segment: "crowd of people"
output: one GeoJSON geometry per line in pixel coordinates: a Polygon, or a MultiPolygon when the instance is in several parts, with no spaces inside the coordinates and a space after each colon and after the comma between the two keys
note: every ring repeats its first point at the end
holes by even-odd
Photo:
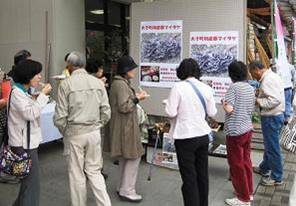
{"type": "MultiPolygon", "coordinates": [[[[123,201],[140,202],[142,197],[136,190],[136,184],[140,161],[144,151],[140,138],[137,104],[145,99],[148,95],[145,91],[136,92],[131,83],[131,79],[135,78],[138,66],[130,56],[124,56],[119,59],[116,73],[110,86],[103,75],[102,62],[94,59],[86,60],[83,54],[73,51],[65,56],[66,68],[63,72],[66,78],[59,83],[55,112],[53,122],[63,136],[64,148],[69,180],[71,202],[71,206],[87,206],[87,182],[93,192],[97,205],[110,206],[111,202],[102,173],[103,165],[102,149],[109,151],[111,156],[119,160],[119,179],[116,191],[118,195],[123,201]],[[107,128],[103,139],[100,131],[103,127],[107,128]]],[[[261,184],[268,186],[275,186],[283,184],[283,162],[279,141],[280,131],[284,124],[290,121],[292,114],[291,104],[292,98],[291,91],[292,85],[284,82],[282,76],[277,74],[269,68],[265,68],[261,62],[255,61],[247,65],[240,61],[235,60],[228,67],[229,78],[233,81],[221,103],[225,113],[224,131],[226,135],[227,155],[231,180],[233,185],[235,197],[224,200],[227,205],[238,206],[247,206],[252,204],[254,190],[253,181],[253,171],[263,176],[261,184]],[[264,154],[263,159],[259,167],[252,168],[251,153],[251,143],[253,126],[252,121],[252,114],[256,108],[260,112],[264,144],[264,154]]],[[[201,70],[198,64],[194,59],[189,58],[182,61],[176,71],[177,76],[180,80],[171,89],[168,99],[164,101],[166,113],[170,121],[170,129],[169,136],[174,139],[179,167],[182,180],[182,188],[184,206],[207,206],[209,189],[208,166],[208,156],[209,136],[211,129],[207,121],[207,117],[214,117],[217,112],[213,89],[200,80],[201,70]]],[[[30,52],[23,50],[16,54],[13,69],[7,74],[11,77],[12,85],[9,100],[3,97],[0,101],[0,134],[4,133],[6,118],[8,125],[8,145],[16,151],[25,150],[30,154],[32,161],[32,167],[29,175],[21,180],[19,193],[13,205],[18,206],[39,206],[40,184],[38,154],[38,147],[42,140],[41,130],[39,121],[41,112],[48,102],[50,93],[52,89],[50,84],[42,85],[41,91],[36,95],[34,88],[40,87],[42,66],[39,62],[32,60],[30,52]]]]}

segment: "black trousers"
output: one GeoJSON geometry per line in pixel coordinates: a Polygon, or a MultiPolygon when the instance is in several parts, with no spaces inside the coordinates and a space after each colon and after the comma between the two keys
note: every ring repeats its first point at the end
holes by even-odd
{"type": "Polygon", "coordinates": [[[180,173],[183,183],[182,188],[183,200],[185,206],[208,206],[208,195],[209,191],[208,174],[208,150],[209,138],[207,134],[206,136],[191,138],[189,139],[175,140],[175,144],[180,173]]]}

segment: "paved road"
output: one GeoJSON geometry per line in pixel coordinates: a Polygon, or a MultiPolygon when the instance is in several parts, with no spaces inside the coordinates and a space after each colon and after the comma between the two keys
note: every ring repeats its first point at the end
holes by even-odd
{"type": "MultiPolygon", "coordinates": [[[[40,161],[41,183],[41,201],[40,206],[70,206],[69,198],[70,200],[69,193],[65,162],[62,153],[62,142],[55,142],[42,146],[40,149],[40,161]]],[[[182,201],[182,197],[180,189],[181,185],[181,180],[178,171],[171,170],[164,168],[155,167],[153,170],[152,180],[151,182],[147,181],[147,176],[150,165],[142,161],[139,173],[139,179],[137,184],[138,192],[143,195],[144,199],[142,202],[136,205],[143,206],[178,206],[183,205],[182,201]]],[[[224,199],[233,196],[231,182],[227,181],[228,175],[228,168],[226,159],[216,158],[210,157],[209,162],[210,194],[210,206],[224,206],[224,199]]],[[[107,188],[110,195],[113,206],[121,206],[132,205],[134,204],[121,202],[117,196],[115,190],[118,179],[118,166],[114,165],[108,155],[105,155],[105,170],[109,175],[107,182],[107,188]]],[[[0,184],[0,206],[10,206],[17,194],[18,189],[18,185],[14,185],[0,184]]],[[[255,164],[259,164],[258,163],[262,157],[262,153],[253,152],[253,159],[255,164]]],[[[88,198],[88,206],[94,206],[95,204],[91,191],[89,189],[88,198]]],[[[259,176],[255,176],[255,185],[257,185],[259,180],[259,176]]]]}

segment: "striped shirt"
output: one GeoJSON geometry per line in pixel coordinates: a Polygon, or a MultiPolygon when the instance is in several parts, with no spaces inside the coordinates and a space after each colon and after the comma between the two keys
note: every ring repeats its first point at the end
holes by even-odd
{"type": "Polygon", "coordinates": [[[232,113],[226,114],[225,119],[225,132],[227,136],[238,136],[243,134],[249,131],[253,128],[252,121],[252,113],[254,110],[255,102],[255,98],[254,89],[246,82],[236,82],[231,85],[227,92],[225,96],[225,101],[235,109],[232,113]]]}

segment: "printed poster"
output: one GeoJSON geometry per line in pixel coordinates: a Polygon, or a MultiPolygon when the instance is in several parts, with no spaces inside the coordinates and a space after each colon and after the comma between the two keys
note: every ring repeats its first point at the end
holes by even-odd
{"type": "Polygon", "coordinates": [[[153,152],[154,148],[152,147],[147,147],[147,153],[146,158],[148,163],[151,163],[160,166],[173,169],[179,169],[178,164],[175,146],[174,143],[174,139],[170,138],[168,133],[164,133],[163,136],[163,142],[162,149],[157,149],[154,159],[153,158],[153,152]]]}
{"type": "Polygon", "coordinates": [[[169,164],[173,166],[174,168],[178,168],[178,163],[177,158],[176,151],[174,143],[174,139],[170,137],[168,133],[164,133],[163,136],[163,140],[162,157],[163,155],[162,163],[165,164],[169,164]]]}
{"type": "Polygon", "coordinates": [[[220,103],[224,96],[231,83],[231,81],[228,75],[228,66],[233,60],[238,59],[239,41],[239,35],[237,31],[222,31],[218,32],[190,32],[190,57],[194,59],[198,62],[202,72],[202,76],[201,80],[203,81],[214,89],[214,96],[216,103],[220,103]]]}
{"type": "Polygon", "coordinates": [[[180,19],[175,21],[163,21],[141,22],[140,52],[140,86],[169,88],[173,86],[174,82],[180,81],[179,80],[176,75],[176,69],[181,61],[182,59],[182,39],[183,23],[180,19]]]}

